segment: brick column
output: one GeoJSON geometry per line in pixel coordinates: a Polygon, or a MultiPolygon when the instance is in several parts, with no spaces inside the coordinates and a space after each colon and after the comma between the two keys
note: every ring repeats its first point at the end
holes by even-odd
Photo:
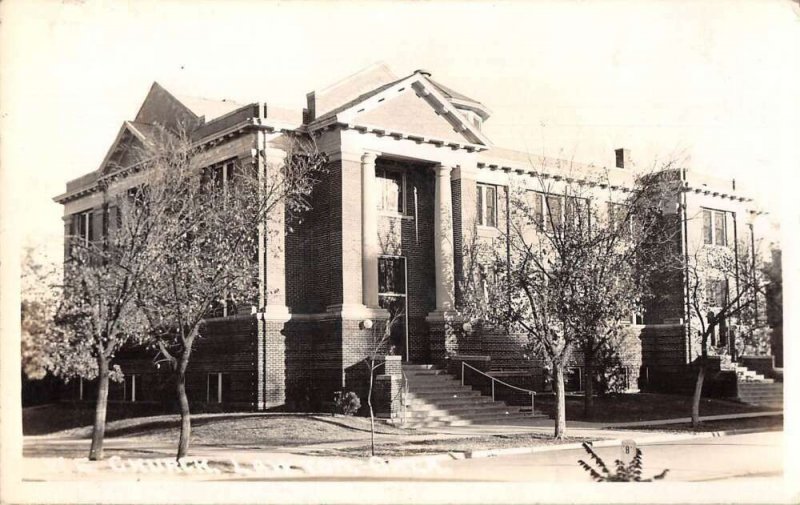
{"type": "Polygon", "coordinates": [[[376,183],[375,166],[376,154],[367,152],[362,157],[361,175],[362,227],[362,288],[363,304],[368,307],[378,307],[378,258],[380,250],[378,239],[377,196],[378,189],[376,183]]]}

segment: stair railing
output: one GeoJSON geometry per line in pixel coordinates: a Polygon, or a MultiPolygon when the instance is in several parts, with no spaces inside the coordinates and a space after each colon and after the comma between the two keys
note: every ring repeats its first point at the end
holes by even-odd
{"type": "Polygon", "coordinates": [[[402,378],[401,393],[401,401],[402,407],[401,416],[401,424],[405,426],[406,420],[406,406],[408,399],[408,380],[405,371],[401,369],[402,378]]]}
{"type": "Polygon", "coordinates": [[[505,382],[490,375],[463,361],[461,361],[461,385],[465,387],[465,367],[468,367],[491,380],[491,390],[492,400],[495,401],[495,384],[496,382],[512,389],[520,391],[529,394],[531,399],[531,416],[535,415],[534,409],[536,392],[531,390],[512,385],[505,382]]]}

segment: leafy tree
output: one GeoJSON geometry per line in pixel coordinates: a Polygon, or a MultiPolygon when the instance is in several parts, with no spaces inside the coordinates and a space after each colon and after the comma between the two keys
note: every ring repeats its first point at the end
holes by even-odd
{"type": "MultiPolygon", "coordinates": [[[[555,438],[564,438],[566,428],[564,374],[576,350],[581,349],[591,378],[595,358],[601,348],[620,341],[619,336],[630,323],[632,314],[639,310],[648,291],[649,274],[653,271],[656,245],[667,239],[660,207],[665,188],[672,184],[667,178],[651,175],[638,177],[628,191],[601,191],[612,186],[607,174],[581,174],[556,184],[542,177],[536,178],[532,188],[525,185],[509,187],[507,230],[490,243],[473,242],[472,251],[467,251],[467,266],[461,288],[464,313],[470,318],[504,329],[507,333],[524,335],[528,357],[543,356],[552,369],[556,396],[555,438]]],[[[587,380],[586,409],[592,410],[592,380],[587,380]]]]}
{"type": "Polygon", "coordinates": [[[68,254],[64,264],[64,282],[63,293],[55,317],[56,327],[48,340],[50,351],[49,367],[55,375],[66,378],[97,379],[97,393],[94,424],[89,459],[93,460],[102,459],[109,387],[109,380],[122,380],[122,372],[113,361],[120,349],[129,344],[140,343],[147,338],[146,325],[134,302],[143,282],[149,279],[152,267],[157,261],[165,236],[159,226],[160,220],[158,207],[144,206],[127,192],[114,193],[105,187],[103,213],[94,216],[103,220],[103,234],[92,237],[91,222],[82,215],[78,215],[72,234],[68,239],[68,254]]]}
{"type": "Polygon", "coordinates": [[[181,426],[177,458],[187,455],[191,429],[190,407],[186,391],[186,373],[196,341],[203,336],[205,319],[219,312],[221,304],[225,314],[237,310],[237,305],[252,300],[258,289],[259,229],[264,230],[268,247],[276,233],[283,233],[284,218],[291,219],[311,207],[308,198],[319,174],[324,170],[325,158],[317,152],[312,139],[299,136],[285,137],[282,146],[285,155],[279,163],[265,163],[259,170],[259,164],[239,163],[208,168],[199,166],[202,151],[186,133],[172,131],[148,152],[148,190],[144,193],[148,204],[162,209],[159,225],[167,237],[137,297],[137,305],[146,316],[160,360],[167,361],[173,373],[181,418],[181,426]]]}
{"type": "Polygon", "coordinates": [[[747,337],[751,338],[766,327],[766,320],[757,317],[754,309],[765,294],[764,287],[763,263],[757,251],[742,242],[733,247],[710,245],[703,245],[688,256],[686,263],[688,302],[692,326],[695,330],[691,344],[700,351],[696,364],[698,368],[692,404],[692,424],[695,429],[699,426],[699,408],[703,385],[708,365],[708,355],[717,351],[709,343],[714,343],[718,347],[731,347],[731,337],[736,338],[735,330],[741,338],[747,337]]]}
{"type": "Polygon", "coordinates": [[[782,340],[783,310],[782,269],[782,252],[780,248],[777,244],[772,244],[770,250],[771,259],[765,265],[763,271],[767,282],[766,289],[766,309],[767,323],[770,328],[770,351],[775,357],[775,365],[781,369],[783,366],[783,344],[782,340]]]}
{"type": "Polygon", "coordinates": [[[50,355],[48,337],[52,332],[53,320],[61,294],[61,274],[54,263],[37,255],[33,247],[27,247],[23,252],[21,268],[21,338],[22,370],[29,379],[35,380],[44,378],[50,366],[50,355]]]}

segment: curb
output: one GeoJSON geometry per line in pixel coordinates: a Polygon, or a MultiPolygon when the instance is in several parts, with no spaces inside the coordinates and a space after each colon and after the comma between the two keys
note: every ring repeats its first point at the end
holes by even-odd
{"type": "MultiPolygon", "coordinates": [[[[501,456],[529,454],[582,449],[582,443],[566,443],[542,446],[528,447],[519,447],[470,451],[392,458],[396,460],[445,461],[468,459],[477,459],[501,456]]],[[[677,434],[664,434],[641,438],[636,442],[641,445],[695,439],[716,438],[726,436],[775,431],[761,428],[747,428],[709,432],[677,434]]],[[[602,439],[592,442],[592,447],[599,448],[620,446],[624,439],[602,439]]]]}

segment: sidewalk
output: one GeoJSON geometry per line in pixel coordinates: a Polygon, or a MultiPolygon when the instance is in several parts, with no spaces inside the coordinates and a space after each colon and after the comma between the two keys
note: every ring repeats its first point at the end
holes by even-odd
{"type": "MultiPolygon", "coordinates": [[[[406,475],[410,470],[422,476],[448,469],[447,461],[566,451],[580,449],[580,442],[553,444],[520,442],[518,447],[479,449],[465,449],[463,440],[469,438],[532,433],[550,435],[553,429],[553,420],[520,419],[501,425],[478,425],[416,431],[407,435],[376,434],[376,446],[381,448],[414,449],[413,442],[442,441],[445,448],[430,447],[431,453],[415,455],[372,457],[314,454],[332,449],[363,448],[369,445],[369,435],[362,439],[295,446],[268,446],[219,444],[191,445],[188,471],[174,469],[175,442],[118,437],[105,440],[106,460],[98,462],[88,462],[85,458],[91,440],[47,437],[25,437],[25,457],[23,461],[23,473],[26,479],[60,481],[95,479],[106,480],[132,479],[167,480],[178,476],[192,480],[243,479],[275,480],[296,479],[353,479],[366,477],[406,475]],[[446,440],[460,440],[460,450],[454,451],[446,447],[446,440]]],[[[642,425],[663,425],[686,422],[686,417],[666,420],[610,424],[605,423],[567,422],[568,437],[591,439],[595,448],[620,446],[622,440],[634,440],[638,445],[671,444],[682,440],[709,438],[727,435],[733,432],[673,433],[655,431],[619,430],[615,428],[642,425]]],[[[778,415],[783,412],[700,417],[704,421],[708,421],[778,415]]],[[[444,478],[457,478],[458,474],[448,475],[444,478]]]]}

